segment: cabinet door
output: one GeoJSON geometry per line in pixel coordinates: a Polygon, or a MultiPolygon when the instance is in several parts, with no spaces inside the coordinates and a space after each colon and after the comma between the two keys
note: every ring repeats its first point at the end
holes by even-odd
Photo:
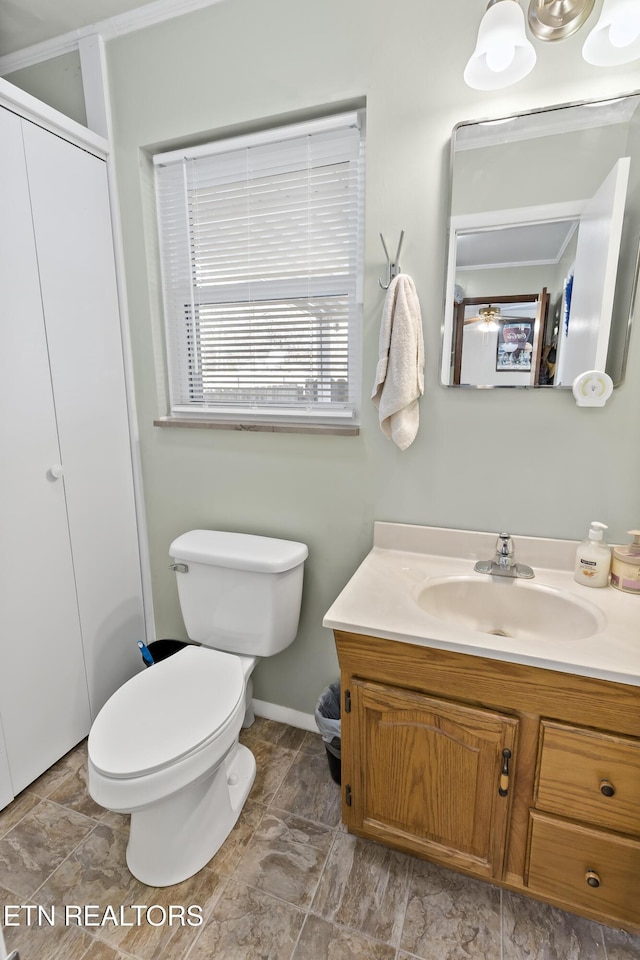
{"type": "Polygon", "coordinates": [[[9,111],[0,110],[0,390],[2,466],[0,470],[0,536],[2,572],[0,578],[0,711],[13,792],[19,792],[87,734],[90,725],[85,672],[66,512],[64,479],[54,477],[49,470],[60,458],[23,147],[21,120],[9,111]]]}
{"type": "Polygon", "coordinates": [[[353,751],[350,769],[359,773],[350,793],[354,819],[351,824],[366,835],[425,855],[454,867],[461,867],[482,876],[499,878],[502,872],[512,784],[503,782],[507,795],[499,795],[504,750],[510,750],[509,778],[512,782],[517,720],[508,716],[429,697],[418,693],[365,681],[354,681],[351,686],[352,708],[351,743],[344,747],[353,751]]]}
{"type": "Polygon", "coordinates": [[[145,638],[141,580],[122,345],[106,167],[104,161],[26,121],[24,125],[25,148],[60,445],[65,471],[68,513],[91,708],[94,717],[109,696],[142,667],[136,642],[145,638]]]}

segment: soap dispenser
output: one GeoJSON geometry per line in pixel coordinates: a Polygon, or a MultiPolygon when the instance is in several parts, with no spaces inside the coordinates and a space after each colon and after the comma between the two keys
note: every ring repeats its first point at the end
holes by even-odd
{"type": "Polygon", "coordinates": [[[632,530],[627,533],[634,538],[632,543],[626,546],[613,547],[613,551],[611,571],[611,585],[625,592],[640,594],[640,530],[632,530]]]}
{"type": "Polygon", "coordinates": [[[574,578],[577,582],[590,587],[607,587],[611,562],[611,550],[603,539],[603,534],[608,526],[598,521],[593,521],[590,526],[588,537],[579,544],[576,554],[574,578]]]}

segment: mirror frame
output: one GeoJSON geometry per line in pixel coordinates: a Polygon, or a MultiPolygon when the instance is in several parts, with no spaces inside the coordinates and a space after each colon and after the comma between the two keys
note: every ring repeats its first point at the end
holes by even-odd
{"type": "MultiPolygon", "coordinates": [[[[446,255],[444,289],[441,328],[441,345],[439,363],[439,385],[446,388],[481,390],[526,389],[547,389],[571,391],[571,384],[529,384],[525,385],[477,384],[461,384],[451,382],[452,368],[451,358],[454,350],[455,323],[452,326],[449,346],[445,342],[447,307],[449,298],[453,299],[453,290],[450,290],[449,264],[451,263],[452,246],[455,242],[455,233],[452,229],[455,146],[458,129],[485,123],[493,124],[513,119],[575,107],[612,103],[632,97],[640,97],[640,88],[615,95],[554,104],[495,117],[486,117],[458,122],[453,128],[450,139],[449,156],[449,198],[447,210],[445,242],[446,255]],[[445,354],[449,359],[449,382],[445,383],[443,377],[445,354]]],[[[630,338],[640,279],[640,241],[635,252],[628,317],[624,331],[619,379],[614,382],[614,388],[620,386],[625,382],[630,338]]],[[[454,303],[453,320],[455,321],[455,307],[454,303]]]]}

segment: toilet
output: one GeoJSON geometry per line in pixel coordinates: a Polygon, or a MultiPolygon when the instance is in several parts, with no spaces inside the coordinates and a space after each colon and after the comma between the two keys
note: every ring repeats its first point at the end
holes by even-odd
{"type": "Polygon", "coordinates": [[[195,529],[176,538],[170,548],[185,628],[191,642],[177,653],[134,676],[112,695],[95,719],[88,740],[88,788],[93,799],[108,810],[132,815],[126,858],[131,873],[144,884],[160,887],[178,883],[195,874],[214,856],[234,826],[253,783],[257,766],[250,750],[239,742],[240,728],[253,722],[250,676],[259,658],[276,654],[291,644],[297,633],[301,601],[304,563],[309,551],[303,543],[238,533],[195,529]]]}

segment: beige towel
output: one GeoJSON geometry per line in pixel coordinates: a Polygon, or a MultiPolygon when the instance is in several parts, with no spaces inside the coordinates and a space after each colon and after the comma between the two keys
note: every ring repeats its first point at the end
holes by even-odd
{"type": "Polygon", "coordinates": [[[391,281],[384,304],[379,341],[379,357],[372,399],[379,410],[380,427],[387,437],[391,438],[401,450],[405,450],[414,440],[419,426],[418,398],[424,393],[424,348],[420,307],[413,279],[405,274],[400,274],[391,281]]]}

